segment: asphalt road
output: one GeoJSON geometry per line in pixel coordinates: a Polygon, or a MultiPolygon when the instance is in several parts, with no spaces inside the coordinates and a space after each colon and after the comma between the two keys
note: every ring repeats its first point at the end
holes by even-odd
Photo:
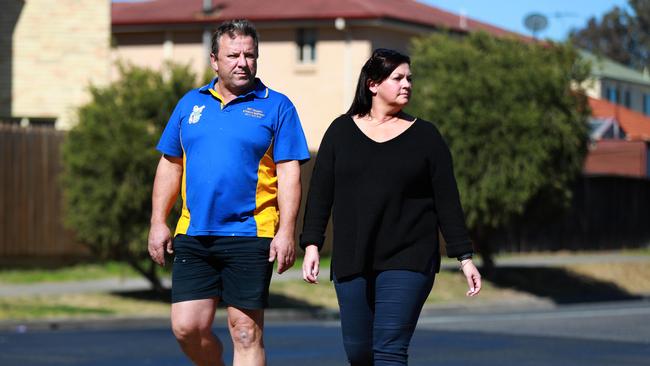
{"type": "MultiPolygon", "coordinates": [[[[607,366],[650,365],[650,301],[642,301],[563,306],[555,309],[482,312],[474,309],[471,313],[439,310],[422,315],[411,345],[410,366],[441,365],[513,366],[572,365],[607,366]]],[[[60,365],[132,366],[141,365],[191,365],[181,353],[167,325],[162,323],[145,323],[135,321],[97,325],[88,324],[61,325],[56,329],[21,327],[0,331],[0,366],[60,365]]],[[[336,321],[268,322],[265,340],[269,365],[302,365],[317,366],[346,365],[340,339],[340,330],[336,321]]],[[[218,325],[214,330],[222,339],[227,340],[227,330],[218,325]]],[[[228,364],[233,354],[227,342],[223,342],[227,345],[226,358],[228,364]]]]}

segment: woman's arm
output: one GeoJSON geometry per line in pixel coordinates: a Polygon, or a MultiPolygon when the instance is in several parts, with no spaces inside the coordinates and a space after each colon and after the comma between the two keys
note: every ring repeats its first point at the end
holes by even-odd
{"type": "Polygon", "coordinates": [[[319,271],[319,252],[324,242],[324,235],[329,219],[334,198],[334,166],[335,160],[334,147],[335,143],[331,126],[323,137],[313,170],[307,199],[302,232],[300,239],[300,246],[305,252],[303,263],[303,279],[310,283],[317,283],[317,278],[319,271]]]}
{"type": "Polygon", "coordinates": [[[466,278],[468,285],[467,296],[476,296],[481,290],[481,275],[472,260],[473,249],[466,226],[465,219],[453,170],[453,164],[451,154],[447,145],[439,134],[439,141],[437,141],[433,161],[435,165],[431,167],[432,171],[432,184],[436,209],[441,232],[446,242],[447,255],[458,259],[460,263],[460,268],[466,278]]]}

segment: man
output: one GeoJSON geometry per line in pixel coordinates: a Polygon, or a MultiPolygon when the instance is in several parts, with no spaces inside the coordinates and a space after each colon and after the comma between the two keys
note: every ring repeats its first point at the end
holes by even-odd
{"type": "Polygon", "coordinates": [[[295,259],[294,244],[295,222],[300,200],[300,164],[310,157],[296,110],[287,97],[268,88],[255,76],[258,56],[258,35],[253,25],[244,19],[221,23],[212,38],[211,65],[218,77],[205,87],[190,91],[179,101],[163,133],[157,148],[163,153],[158,166],[153,188],[151,225],[148,242],[150,255],[157,264],[164,265],[164,253],[175,253],[172,275],[172,329],[183,351],[196,365],[223,365],[221,343],[211,330],[216,307],[221,301],[227,305],[228,325],[234,346],[234,365],[265,365],[262,331],[273,262],[277,260],[279,274],[291,267],[295,259]],[[173,241],[165,220],[179,193],[183,196],[183,207],[173,241]]]}

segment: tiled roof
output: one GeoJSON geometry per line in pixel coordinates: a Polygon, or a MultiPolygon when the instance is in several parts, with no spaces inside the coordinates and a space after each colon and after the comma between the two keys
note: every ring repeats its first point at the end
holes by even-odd
{"type": "Polygon", "coordinates": [[[583,173],[589,175],[616,175],[641,178],[647,178],[647,166],[646,143],[639,141],[607,140],[600,140],[591,145],[583,167],[583,173]]]}
{"type": "Polygon", "coordinates": [[[497,36],[527,37],[473,19],[463,18],[456,14],[411,0],[213,0],[213,11],[205,14],[202,9],[203,0],[152,0],[132,2],[112,2],[112,26],[135,25],[212,23],[228,19],[245,18],[255,22],[298,20],[322,20],[335,19],[339,17],[347,19],[387,19],[434,28],[444,28],[461,32],[482,30],[497,36]]]}
{"type": "Polygon", "coordinates": [[[615,119],[624,131],[628,140],[645,141],[650,141],[650,117],[624,107],[601,99],[589,98],[589,104],[592,110],[592,117],[605,119],[610,118],[615,119]]]}

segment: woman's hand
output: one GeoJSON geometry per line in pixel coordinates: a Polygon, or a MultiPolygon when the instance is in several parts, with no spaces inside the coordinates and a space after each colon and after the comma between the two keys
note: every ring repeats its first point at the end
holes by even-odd
{"type": "Polygon", "coordinates": [[[315,244],[306,246],[302,268],[304,281],[314,284],[318,283],[317,277],[319,273],[319,253],[318,248],[315,244]]]}
{"type": "Polygon", "coordinates": [[[466,259],[461,262],[461,270],[465,276],[470,290],[466,294],[466,296],[474,296],[478,295],[481,289],[481,276],[478,270],[472,261],[472,259],[466,259]]]}

